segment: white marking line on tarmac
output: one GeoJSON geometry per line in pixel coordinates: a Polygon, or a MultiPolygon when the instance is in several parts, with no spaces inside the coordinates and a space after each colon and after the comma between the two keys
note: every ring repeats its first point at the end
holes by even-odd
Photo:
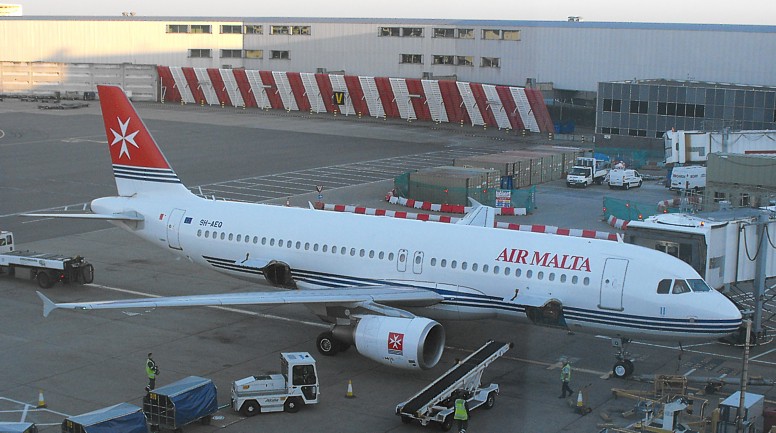
{"type": "MultiPolygon", "coordinates": [[[[508,360],[541,366],[546,367],[547,370],[551,370],[562,366],[561,362],[549,362],[533,360],[505,355],[501,357],[508,360]]],[[[609,372],[603,372],[589,369],[575,368],[572,370],[576,373],[577,372],[586,373],[596,375],[603,379],[608,379],[610,376],[609,372]]],[[[445,346],[446,349],[453,350],[470,354],[474,352],[473,350],[452,346],[445,346]]]]}
{"type": "MultiPolygon", "coordinates": [[[[32,412],[48,412],[67,417],[71,416],[70,415],[53,410],[46,408],[38,408],[28,403],[19,401],[5,397],[0,397],[0,400],[8,401],[9,402],[31,408],[27,411],[32,412]]],[[[20,412],[20,410],[15,411],[3,411],[6,412],[20,412]]],[[[55,425],[62,424],[59,423],[55,425]]]]}
{"type": "Polygon", "coordinates": [[[768,354],[773,352],[776,351],[776,347],[772,349],[757,355],[749,358],[751,360],[753,360],[768,354]]]}
{"type": "MultiPolygon", "coordinates": [[[[689,346],[683,346],[683,352],[694,353],[713,356],[727,359],[740,360],[741,358],[737,356],[726,355],[712,352],[688,349],[688,347],[696,347],[710,345],[714,345],[717,343],[709,342],[711,343],[706,343],[689,346]]],[[[670,346],[636,341],[632,341],[631,344],[633,344],[661,349],[680,350],[678,346],[670,346]]],[[[776,362],[755,360],[756,363],[773,366],[776,366],[776,362]]],[[[610,340],[612,338],[600,335],[597,335],[596,338],[606,339],[610,340]]],[[[751,362],[754,358],[750,358],[751,362]]]]}
{"type": "MultiPolygon", "coordinates": [[[[297,323],[320,328],[330,328],[330,325],[326,324],[295,319],[269,314],[250,311],[232,307],[216,306],[208,306],[208,308],[212,308],[256,317],[297,323]]],[[[89,286],[117,292],[153,298],[159,298],[163,296],[125,289],[95,284],[85,284],[89,286]]]]}

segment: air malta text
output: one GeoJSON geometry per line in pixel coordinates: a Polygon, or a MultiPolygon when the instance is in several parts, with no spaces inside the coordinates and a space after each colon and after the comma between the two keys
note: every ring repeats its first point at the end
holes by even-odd
{"type": "Polygon", "coordinates": [[[587,257],[571,255],[566,254],[562,255],[551,253],[542,253],[534,250],[532,254],[528,250],[520,249],[510,249],[506,248],[497,256],[496,261],[509,262],[518,264],[533,265],[546,267],[590,272],[590,259],[587,257]]]}

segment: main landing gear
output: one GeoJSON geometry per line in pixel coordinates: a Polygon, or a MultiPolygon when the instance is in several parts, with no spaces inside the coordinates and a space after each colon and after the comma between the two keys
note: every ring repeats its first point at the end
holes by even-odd
{"type": "Polygon", "coordinates": [[[614,376],[618,378],[624,378],[630,376],[634,371],[634,364],[630,354],[627,350],[627,346],[630,342],[630,339],[622,338],[612,338],[612,346],[618,349],[615,355],[617,361],[614,365],[612,371],[614,376]]]}
{"type": "Polygon", "coordinates": [[[350,348],[351,345],[336,339],[331,331],[321,333],[317,338],[316,345],[318,352],[325,356],[333,356],[340,352],[343,352],[350,348]]]}

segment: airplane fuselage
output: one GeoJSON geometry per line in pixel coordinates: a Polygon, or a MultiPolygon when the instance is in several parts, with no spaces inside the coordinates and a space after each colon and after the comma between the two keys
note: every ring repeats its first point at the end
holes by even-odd
{"type": "Polygon", "coordinates": [[[494,318],[535,323],[588,332],[651,340],[682,341],[720,337],[734,332],[740,324],[740,312],[721,294],[713,290],[678,293],[657,293],[662,279],[697,280],[702,279],[688,264],[661,252],[617,242],[469,226],[336,213],[307,209],[202,199],[191,194],[172,198],[168,195],[148,193],[141,197],[109,197],[92,201],[92,209],[103,214],[131,210],[144,216],[144,222],[117,224],[151,242],[220,272],[252,281],[266,281],[260,268],[270,260],[288,264],[297,288],[309,289],[381,286],[390,285],[428,289],[443,295],[442,303],[412,311],[436,319],[471,319],[494,318]]]}

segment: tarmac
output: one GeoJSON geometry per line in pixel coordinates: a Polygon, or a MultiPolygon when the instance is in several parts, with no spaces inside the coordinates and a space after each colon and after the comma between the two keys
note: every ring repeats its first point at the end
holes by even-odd
{"type": "MultiPolygon", "coordinates": [[[[614,351],[608,338],[498,321],[444,322],[448,344],[439,366],[424,372],[399,371],[365,359],[352,350],[329,358],[315,352],[315,338],[327,327],[302,306],[164,309],[157,311],[56,311],[44,319],[36,282],[2,277],[0,288],[0,421],[33,421],[44,432],[59,431],[63,418],[123,402],[140,405],[146,383],[143,365],[147,353],[152,351],[161,371],[157,387],[191,375],[211,378],[218,388],[219,405],[228,406],[231,382],[245,376],[279,371],[281,351],[308,351],[317,359],[321,386],[320,404],[292,413],[275,413],[246,418],[224,406],[209,425],[192,424],[183,428],[188,432],[302,431],[337,432],[421,432],[419,424],[402,424],[394,408],[489,339],[514,342],[515,347],[486,370],[482,383],[499,383],[501,391],[493,410],[473,412],[469,432],[598,432],[607,416],[613,425],[624,426],[636,420],[625,416],[636,402],[614,397],[612,387],[644,392],[653,389],[652,383],[609,378],[614,351]],[[569,358],[573,365],[572,389],[585,388],[591,413],[583,417],[574,411],[575,400],[560,400],[560,359],[569,358]],[[345,398],[350,380],[355,398],[345,398]],[[47,408],[37,408],[42,392],[47,408]]],[[[142,103],[136,107],[183,182],[192,189],[224,198],[303,206],[319,198],[314,186],[322,184],[324,202],[408,210],[385,203],[384,196],[392,187],[392,173],[426,164],[444,165],[445,158],[473,152],[488,153],[547,141],[544,137],[527,137],[474,127],[440,128],[430,124],[244,110],[142,103]]],[[[188,263],[107,223],[21,218],[17,214],[50,209],[81,208],[93,198],[116,194],[98,104],[74,110],[38,110],[35,104],[6,99],[0,106],[0,153],[4,165],[0,177],[0,228],[14,231],[18,248],[85,256],[95,267],[95,282],[87,285],[56,285],[44,293],[58,302],[263,290],[270,288],[234,279],[188,263]]],[[[528,216],[499,218],[504,221],[617,232],[601,220],[602,198],[609,195],[651,204],[672,197],[656,179],[632,190],[610,190],[603,185],[569,190],[560,180],[537,186],[537,209],[528,216]]],[[[637,358],[636,375],[741,376],[742,349],[713,342],[683,347],[634,342],[630,349],[637,358]]],[[[776,348],[770,342],[752,349],[748,375],[773,379],[776,348]]],[[[776,392],[771,385],[748,389],[776,401],[776,392]]],[[[728,386],[708,398],[713,403],[737,390],[728,386]]]]}

